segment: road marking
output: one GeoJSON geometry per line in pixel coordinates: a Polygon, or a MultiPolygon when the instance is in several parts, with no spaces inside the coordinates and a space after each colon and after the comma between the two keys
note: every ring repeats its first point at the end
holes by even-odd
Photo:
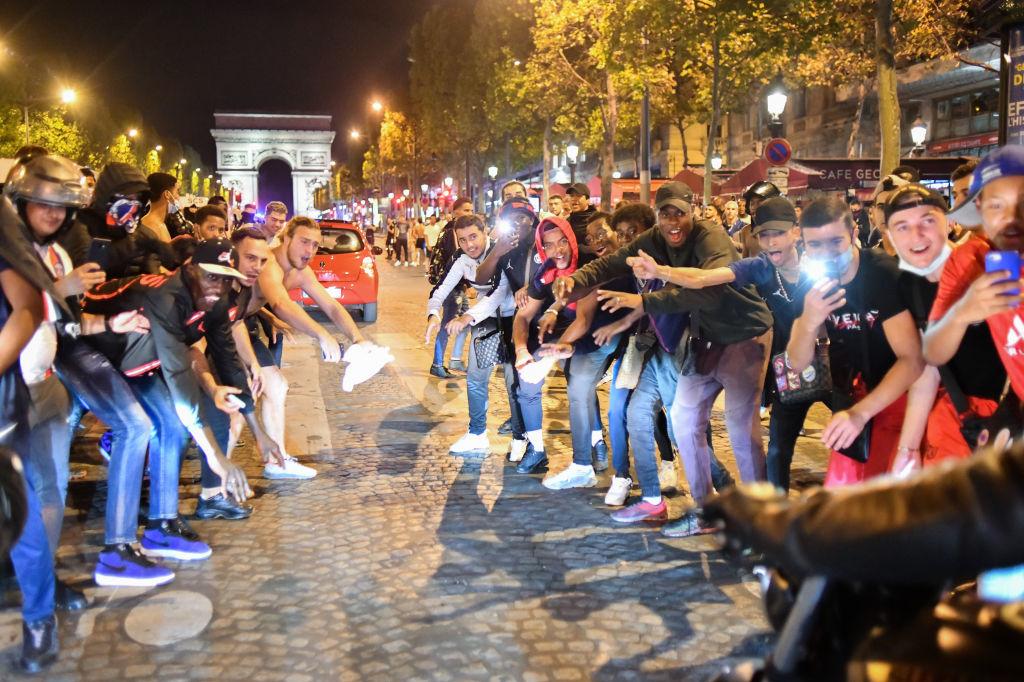
{"type": "Polygon", "coordinates": [[[319,346],[310,339],[303,338],[286,344],[282,371],[289,383],[289,390],[286,405],[286,421],[285,436],[287,453],[295,455],[317,454],[321,449],[333,450],[330,428],[327,420],[326,409],[319,382],[321,355],[319,346]]]}

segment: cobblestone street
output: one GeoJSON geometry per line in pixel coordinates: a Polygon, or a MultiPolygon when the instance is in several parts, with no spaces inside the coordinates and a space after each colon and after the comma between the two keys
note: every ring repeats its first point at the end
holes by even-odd
{"type": "MultiPolygon", "coordinates": [[[[378,323],[363,326],[370,338],[391,348],[397,363],[350,393],[341,392],[342,366],[320,363],[318,348],[304,339],[285,350],[285,373],[292,385],[288,409],[288,450],[320,473],[309,481],[265,481],[248,432],[234,459],[244,464],[256,494],[254,516],[242,522],[189,520],[214,552],[204,563],[168,562],[178,576],[169,586],[150,590],[96,588],[90,574],[101,545],[105,480],[90,433],[76,445],[64,540],[59,557],[58,573],[88,594],[93,606],[81,614],[61,614],[62,657],[46,679],[449,680],[703,679],[728,660],[762,654],[768,638],[754,576],[722,558],[710,537],[669,540],[652,527],[614,527],[602,502],[609,475],[602,475],[598,488],[553,492],[540,486],[541,476],[520,476],[503,461],[508,439],[493,434],[508,413],[501,376],[492,379],[490,422],[492,452],[485,459],[465,460],[446,452],[466,428],[465,379],[439,380],[429,376],[430,351],[423,341],[423,305],[429,288],[420,268],[396,268],[378,258],[383,277],[378,323]]],[[[564,381],[559,374],[545,395],[545,428],[554,470],[571,459],[564,381]]],[[[826,415],[813,411],[792,469],[798,486],[820,480],[825,454],[815,437],[826,415]]],[[[0,647],[8,658],[21,638],[14,593],[0,616],[0,647]]],[[[198,491],[198,463],[192,458],[182,467],[181,510],[191,514],[198,491]]],[[[724,462],[735,471],[718,412],[715,445],[724,462]]],[[[689,500],[681,492],[670,498],[670,519],[678,516],[689,500]]]]}

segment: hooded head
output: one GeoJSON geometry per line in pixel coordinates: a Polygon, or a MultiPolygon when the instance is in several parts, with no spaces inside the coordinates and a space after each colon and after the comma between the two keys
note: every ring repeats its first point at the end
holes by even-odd
{"type": "Polygon", "coordinates": [[[558,217],[549,217],[541,221],[537,227],[535,235],[535,244],[538,254],[543,254],[544,262],[538,274],[541,283],[550,284],[557,277],[572,274],[576,270],[578,259],[578,245],[572,229],[567,221],[558,217]]]}
{"type": "Polygon", "coordinates": [[[98,177],[90,209],[104,218],[107,231],[116,236],[133,233],[144,211],[149,185],[145,177],[140,170],[126,163],[113,162],[106,165],[98,177]]]}

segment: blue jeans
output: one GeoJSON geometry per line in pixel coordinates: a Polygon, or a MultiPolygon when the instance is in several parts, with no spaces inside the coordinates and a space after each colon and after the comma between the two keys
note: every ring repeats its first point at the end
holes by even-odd
{"type": "Polygon", "coordinates": [[[68,393],[58,378],[52,375],[40,382],[28,386],[32,402],[29,408],[30,434],[25,458],[32,464],[25,473],[30,475],[42,509],[43,520],[51,550],[55,553],[59,544],[64,513],[69,474],[69,461],[71,438],[71,431],[68,423],[69,403],[68,393]]]}
{"type": "Polygon", "coordinates": [[[607,368],[610,358],[618,346],[618,337],[589,353],[571,356],[567,366],[567,392],[569,407],[570,430],[572,435],[573,455],[574,464],[592,465],[592,431],[601,430],[600,412],[596,395],[596,389],[607,368]]]}
{"type": "MultiPolygon", "coordinates": [[[[227,455],[230,432],[231,417],[217,407],[211,398],[203,391],[201,399],[201,412],[203,423],[211,428],[216,442],[222,453],[227,455]]],[[[220,487],[223,483],[221,477],[212,470],[205,455],[200,454],[201,484],[202,488],[213,488],[220,487]]]]}
{"type": "Polygon", "coordinates": [[[181,458],[189,438],[189,433],[175,411],[173,400],[161,374],[154,373],[128,379],[129,386],[154,425],[154,433],[150,446],[150,464],[149,469],[151,482],[149,519],[174,519],[178,514],[178,492],[181,458]]]}
{"type": "MultiPolygon", "coordinates": [[[[449,335],[446,329],[447,323],[456,316],[458,305],[456,301],[456,294],[454,290],[444,302],[441,311],[441,322],[440,327],[436,336],[433,361],[433,365],[443,366],[445,363],[445,354],[447,347],[449,335]]],[[[453,350],[453,357],[461,357],[461,345],[457,356],[453,350]]]]}
{"type": "Polygon", "coordinates": [[[136,398],[123,375],[115,369],[105,356],[84,342],[61,339],[57,361],[58,375],[80,403],[93,413],[112,430],[111,455],[108,470],[108,486],[105,517],[105,544],[125,544],[136,542],[141,487],[147,447],[154,425],[136,398]]]}
{"type": "MultiPolygon", "coordinates": [[[[467,394],[469,413],[469,433],[479,435],[486,432],[487,424],[487,415],[489,400],[489,383],[492,372],[492,367],[482,369],[477,366],[475,348],[471,340],[467,370],[467,394]]],[[[475,339],[482,330],[474,326],[470,339],[475,339]]]]}
{"type": "MultiPolygon", "coordinates": [[[[633,449],[635,468],[644,497],[658,497],[661,493],[658,472],[659,463],[655,453],[655,433],[658,411],[664,407],[670,409],[674,399],[680,365],[672,354],[667,353],[659,346],[655,346],[646,359],[637,384],[629,397],[626,409],[626,419],[630,443],[633,449]]],[[[624,471],[628,471],[628,466],[623,466],[624,471]]],[[[624,473],[617,468],[618,473],[624,473]]]]}
{"type": "MultiPolygon", "coordinates": [[[[510,412],[510,426],[513,439],[522,440],[525,436],[525,430],[524,421],[518,398],[520,387],[520,378],[513,362],[505,362],[503,366],[503,373],[510,412]]],[[[507,357],[514,358],[514,351],[510,350],[512,346],[511,338],[514,316],[499,317],[498,322],[502,331],[507,357]]]]}
{"type": "MultiPolygon", "coordinates": [[[[10,551],[10,556],[22,595],[22,616],[25,621],[32,622],[52,616],[54,612],[55,577],[52,552],[43,521],[42,510],[36,489],[32,482],[35,477],[31,469],[31,463],[22,457],[26,483],[27,514],[24,526],[18,540],[10,551]]],[[[15,452],[25,452],[27,447],[28,431],[22,424],[1,441],[0,445],[11,448],[15,452]]]]}
{"type": "Polygon", "coordinates": [[[699,504],[711,493],[712,485],[710,455],[705,436],[714,402],[720,391],[725,391],[725,423],[741,480],[745,483],[766,480],[766,463],[758,411],[772,334],[770,330],[760,336],[726,346],[716,367],[707,375],[696,374],[679,378],[674,402],[670,414],[674,433],[694,501],[699,504]]]}
{"type": "Polygon", "coordinates": [[[456,337],[453,343],[450,358],[452,360],[457,359],[461,360],[464,353],[465,342],[468,336],[468,329],[463,329],[456,337]]]}

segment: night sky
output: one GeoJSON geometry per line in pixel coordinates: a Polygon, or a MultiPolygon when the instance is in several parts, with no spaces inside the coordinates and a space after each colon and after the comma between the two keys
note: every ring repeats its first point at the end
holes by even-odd
{"type": "Polygon", "coordinates": [[[155,129],[197,149],[208,163],[215,157],[210,132],[213,110],[293,111],[331,113],[337,130],[334,157],[345,158],[349,128],[369,125],[368,100],[375,95],[394,103],[408,96],[408,31],[437,0],[305,0],[232,2],[85,0],[1,0],[0,5],[0,40],[19,53],[30,53],[53,74],[82,86],[83,108],[91,98],[105,98],[119,124],[140,126],[144,131],[155,129]]]}

